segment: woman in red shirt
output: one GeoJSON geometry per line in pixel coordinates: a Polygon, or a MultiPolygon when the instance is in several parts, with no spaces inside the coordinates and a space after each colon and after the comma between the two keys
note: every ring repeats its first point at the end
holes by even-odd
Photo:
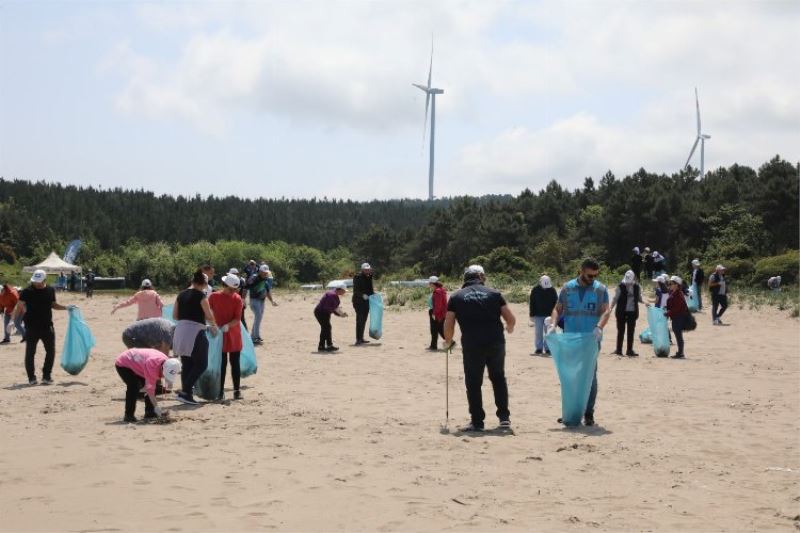
{"type": "Polygon", "coordinates": [[[227,273],[222,279],[223,289],[212,293],[209,297],[209,303],[216,322],[223,333],[223,342],[221,364],[220,393],[218,399],[224,399],[224,388],[228,359],[230,359],[231,371],[234,390],[234,400],[242,399],[240,391],[240,354],[243,345],[241,329],[242,307],[242,300],[238,293],[238,289],[241,281],[238,275],[227,273]]]}
{"type": "Polygon", "coordinates": [[[444,322],[447,311],[447,293],[443,285],[436,276],[431,276],[428,281],[432,292],[429,303],[429,315],[431,342],[428,351],[437,351],[438,337],[441,336],[444,340],[444,322]]]}
{"type": "Polygon", "coordinates": [[[682,289],[682,280],[677,276],[671,276],[669,286],[669,295],[666,305],[666,316],[672,319],[672,329],[675,335],[678,348],[678,352],[670,357],[678,359],[685,357],[684,352],[684,345],[683,332],[689,312],[688,307],[682,289]]]}

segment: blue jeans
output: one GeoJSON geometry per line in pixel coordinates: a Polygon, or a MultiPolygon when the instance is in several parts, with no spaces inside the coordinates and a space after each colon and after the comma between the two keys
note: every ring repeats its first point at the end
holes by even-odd
{"type": "Polygon", "coordinates": [[[544,350],[549,351],[547,345],[545,340],[544,342],[544,333],[546,316],[535,316],[533,317],[535,324],[535,350],[541,351],[544,350]]]}
{"type": "Polygon", "coordinates": [[[702,304],[702,289],[699,285],[697,288],[697,294],[696,294],[698,306],[698,310],[702,310],[703,305],[702,304]]]}
{"type": "Polygon", "coordinates": [[[250,305],[254,315],[251,332],[251,337],[254,339],[261,339],[260,332],[260,327],[264,311],[265,302],[263,299],[251,298],[250,305]]]}

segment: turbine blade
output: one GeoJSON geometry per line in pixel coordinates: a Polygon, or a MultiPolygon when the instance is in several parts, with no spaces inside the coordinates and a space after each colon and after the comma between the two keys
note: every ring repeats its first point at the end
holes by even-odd
{"type": "Polygon", "coordinates": [[[433,50],[433,36],[432,39],[431,54],[429,70],[428,83],[428,87],[431,87],[432,79],[432,70],[433,50]]]}
{"type": "Polygon", "coordinates": [[[700,135],[696,139],[694,144],[687,159],[687,161],[684,168],[688,168],[689,164],[690,161],[701,139],[700,135]]]}
{"type": "Polygon", "coordinates": [[[429,93],[429,87],[424,86],[419,84],[412,84],[412,86],[414,86],[427,93],[428,91],[429,93]]]}
{"type": "Polygon", "coordinates": [[[696,100],[696,104],[697,126],[697,134],[700,135],[701,133],[701,121],[700,117],[699,100],[697,88],[695,88],[696,100]]]}

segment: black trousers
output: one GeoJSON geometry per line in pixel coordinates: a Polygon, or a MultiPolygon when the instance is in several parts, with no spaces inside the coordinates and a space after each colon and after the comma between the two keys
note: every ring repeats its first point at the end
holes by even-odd
{"type": "Polygon", "coordinates": [[[364,332],[369,312],[369,304],[367,300],[360,299],[362,300],[354,300],[353,305],[356,315],[356,341],[364,341],[364,332]]]}
{"type": "Polygon", "coordinates": [[[472,423],[477,427],[483,427],[485,416],[482,403],[482,394],[481,389],[483,381],[484,369],[488,369],[488,375],[493,387],[496,409],[496,414],[501,421],[509,419],[508,398],[508,389],[504,371],[505,343],[478,347],[463,347],[463,361],[467,396],[472,423]]]}
{"type": "MultiPolygon", "coordinates": [[[[116,365],[116,369],[119,375],[127,386],[125,398],[125,418],[133,417],[135,412],[136,404],[140,389],[145,386],[145,379],[137,374],[129,368],[116,365]]],[[[145,416],[154,416],[155,412],[154,407],[149,397],[145,394],[145,416]]]]}
{"type": "Polygon", "coordinates": [[[716,319],[721,318],[728,306],[728,301],[727,294],[723,295],[716,294],[712,293],[712,319],[716,319]]]}
{"type": "Polygon", "coordinates": [[[53,327],[28,327],[26,331],[25,366],[29,381],[36,378],[35,374],[34,359],[37,344],[41,339],[45,352],[45,358],[42,370],[43,379],[50,379],[55,358],[55,335],[53,327]]]}
{"type": "Polygon", "coordinates": [[[683,333],[686,321],[686,315],[682,315],[680,316],[676,316],[672,318],[672,330],[675,334],[676,342],[677,342],[678,354],[684,354],[684,342],[683,333]]]}
{"type": "Polygon", "coordinates": [[[221,396],[224,391],[224,387],[226,376],[228,358],[230,358],[231,374],[234,391],[240,391],[240,380],[241,376],[240,365],[240,352],[223,352],[221,359],[220,395],[221,396]]]}
{"type": "Polygon", "coordinates": [[[616,351],[621,353],[623,340],[627,327],[627,353],[633,352],[633,348],[635,329],[637,319],[635,312],[625,312],[621,315],[616,315],[617,323],[617,334],[616,351]]]}
{"type": "Polygon", "coordinates": [[[191,357],[181,356],[182,369],[181,373],[182,389],[183,393],[192,396],[193,386],[206,369],[208,364],[208,353],[209,345],[204,331],[200,331],[197,335],[193,348],[191,357]]]}
{"type": "Polygon", "coordinates": [[[315,309],[314,314],[316,319],[320,325],[320,334],[318,347],[321,349],[327,346],[333,346],[332,335],[331,314],[316,310],[315,309]]]}
{"type": "Polygon", "coordinates": [[[444,321],[438,322],[434,317],[433,310],[429,309],[429,314],[430,330],[431,338],[430,349],[437,349],[438,337],[444,338],[444,321]]]}
{"type": "Polygon", "coordinates": [[[247,306],[244,299],[243,297],[243,305],[241,319],[242,325],[246,331],[248,329],[247,326],[245,315],[245,313],[247,306]]]}

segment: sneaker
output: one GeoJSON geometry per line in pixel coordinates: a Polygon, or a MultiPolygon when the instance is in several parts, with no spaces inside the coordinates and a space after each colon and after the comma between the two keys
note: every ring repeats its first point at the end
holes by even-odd
{"type": "Polygon", "coordinates": [[[633,351],[631,351],[626,353],[626,355],[629,357],[638,357],[639,355],[639,354],[633,351]]]}
{"type": "Polygon", "coordinates": [[[615,351],[611,353],[614,355],[621,356],[623,355],[621,351],[619,350],[615,350],[615,351]]]}
{"type": "Polygon", "coordinates": [[[42,385],[49,385],[53,384],[53,380],[50,378],[43,378],[42,383],[42,385]]]}
{"type": "Polygon", "coordinates": [[[331,345],[326,348],[326,351],[330,352],[334,352],[339,350],[339,347],[338,347],[331,345]]]}
{"type": "Polygon", "coordinates": [[[718,318],[717,321],[717,325],[724,325],[724,324],[721,319],[718,318]]]}
{"type": "Polygon", "coordinates": [[[175,399],[185,404],[192,405],[199,405],[199,403],[194,399],[192,395],[187,394],[183,392],[178,392],[175,399]]]}
{"type": "Polygon", "coordinates": [[[586,413],[584,417],[584,422],[586,426],[594,426],[595,422],[594,419],[593,414],[594,413],[590,414],[586,413]]]}
{"type": "Polygon", "coordinates": [[[544,354],[547,355],[551,355],[551,353],[549,349],[548,349],[544,351],[544,354]]]}
{"type": "Polygon", "coordinates": [[[677,353],[674,355],[670,356],[671,358],[676,359],[681,359],[685,358],[685,355],[682,353],[677,353]]]}
{"type": "Polygon", "coordinates": [[[434,352],[438,351],[438,347],[430,346],[426,348],[426,351],[434,352]]]}
{"type": "Polygon", "coordinates": [[[719,325],[722,323],[718,320],[720,319],[715,319],[712,321],[712,325],[719,325]]]}
{"type": "Polygon", "coordinates": [[[359,345],[371,343],[370,342],[369,340],[360,339],[362,340],[357,340],[355,343],[355,345],[359,345]]]}
{"type": "Polygon", "coordinates": [[[221,392],[216,399],[216,401],[224,401],[225,399],[225,393],[223,392],[221,392]]]}
{"type": "Polygon", "coordinates": [[[460,432],[483,432],[484,430],[483,426],[478,426],[473,423],[470,423],[460,428],[459,429],[460,432]]]}
{"type": "Polygon", "coordinates": [[[149,420],[156,419],[159,417],[154,413],[156,412],[152,412],[150,413],[145,413],[144,418],[145,420],[149,420]]]}
{"type": "Polygon", "coordinates": [[[320,352],[324,352],[326,351],[326,347],[324,346],[318,346],[317,351],[320,352]]]}
{"type": "Polygon", "coordinates": [[[233,399],[236,400],[240,400],[243,398],[240,391],[239,390],[235,390],[237,391],[234,391],[233,399]]]}
{"type": "Polygon", "coordinates": [[[135,416],[131,415],[132,416],[125,416],[123,420],[124,423],[134,423],[138,422],[138,421],[135,416]]]}
{"type": "Polygon", "coordinates": [[[26,342],[26,338],[25,337],[21,337],[23,338],[20,341],[20,343],[24,343],[26,342]]]}
{"type": "Polygon", "coordinates": [[[536,349],[538,350],[534,350],[536,351],[533,353],[537,355],[542,354],[542,350],[536,349]]]}
{"type": "Polygon", "coordinates": [[[32,378],[34,379],[29,379],[29,380],[28,384],[32,386],[38,384],[38,382],[36,378],[32,378]]]}
{"type": "Polygon", "coordinates": [[[0,344],[6,344],[10,343],[10,339],[2,339],[4,340],[0,341],[0,344]]]}
{"type": "Polygon", "coordinates": [[[510,420],[501,420],[499,424],[499,429],[503,429],[506,430],[511,429],[511,425],[510,420]]]}

